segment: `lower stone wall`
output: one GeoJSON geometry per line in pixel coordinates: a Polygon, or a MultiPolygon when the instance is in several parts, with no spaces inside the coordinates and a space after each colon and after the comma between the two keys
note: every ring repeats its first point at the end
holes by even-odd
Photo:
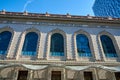
{"type": "Polygon", "coordinates": [[[86,80],[84,74],[85,76],[84,72],[91,72],[92,74],[92,80],[116,80],[115,77],[114,73],[112,72],[101,69],[90,68],[85,70],[79,71],[71,70],[60,67],[49,67],[43,70],[30,70],[23,67],[9,67],[7,68],[1,69],[0,72],[0,80],[18,80],[19,71],[26,71],[28,72],[27,79],[28,80],[51,80],[52,72],[53,71],[60,71],[61,73],[61,80],[86,80]]]}

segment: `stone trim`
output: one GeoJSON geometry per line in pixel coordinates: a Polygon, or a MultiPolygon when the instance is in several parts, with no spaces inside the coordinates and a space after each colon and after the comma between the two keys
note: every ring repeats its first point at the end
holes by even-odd
{"type": "Polygon", "coordinates": [[[47,40],[46,51],[46,59],[50,60],[48,59],[52,58],[60,60],[66,60],[67,58],[67,49],[66,45],[67,47],[66,41],[67,43],[66,38],[66,33],[63,31],[57,28],[58,29],[55,29],[49,32],[47,36],[47,40]],[[59,33],[63,36],[64,40],[64,52],[65,56],[61,57],[50,57],[49,53],[50,55],[50,51],[51,37],[52,35],[56,33],[59,33]]]}
{"type": "Polygon", "coordinates": [[[100,49],[102,60],[107,61],[112,61],[110,60],[118,61],[120,56],[119,52],[120,54],[120,50],[119,49],[115,38],[111,33],[104,30],[105,31],[100,31],[102,32],[98,33],[97,38],[98,36],[98,44],[100,47],[100,49]],[[118,56],[118,58],[108,58],[108,60],[105,56],[102,45],[100,38],[101,35],[106,35],[110,38],[111,38],[112,41],[115,48],[116,52],[118,56]]]}
{"type": "MultiPolygon", "coordinates": [[[[34,33],[38,34],[38,41],[37,44],[38,42],[37,47],[37,51],[36,49],[37,53],[36,58],[35,56],[32,58],[37,59],[38,55],[39,53],[40,55],[40,48],[39,50],[40,44],[40,31],[35,28],[29,28],[27,29],[23,32],[21,34],[20,41],[18,47],[18,49],[16,55],[16,59],[22,58],[21,57],[21,53],[24,42],[26,34],[30,32],[36,32],[34,33]]],[[[29,56],[25,57],[28,58],[33,59],[29,56]]]]}
{"type": "Polygon", "coordinates": [[[74,42],[73,40],[74,44],[74,49],[75,59],[78,60],[82,60],[80,61],[85,60],[90,61],[94,61],[95,55],[95,53],[93,47],[93,43],[91,37],[91,35],[87,32],[83,30],[79,30],[75,32],[73,36],[74,42]],[[89,41],[90,48],[92,55],[92,57],[91,58],[87,58],[86,56],[86,58],[82,57],[79,57],[77,53],[77,48],[76,37],[78,34],[82,34],[86,35],[89,41]]]}
{"type": "Polygon", "coordinates": [[[13,30],[14,29],[8,26],[4,26],[6,27],[0,28],[0,33],[5,32],[3,31],[8,31],[12,33],[10,42],[9,43],[6,54],[3,59],[5,58],[9,58],[10,52],[12,48],[13,40],[14,35],[15,31],[13,30]]]}

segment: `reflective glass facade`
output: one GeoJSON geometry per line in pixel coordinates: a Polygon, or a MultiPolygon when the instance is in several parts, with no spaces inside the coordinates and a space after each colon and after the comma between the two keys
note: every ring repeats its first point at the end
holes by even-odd
{"type": "Polygon", "coordinates": [[[93,9],[95,16],[99,16],[106,17],[110,16],[115,18],[120,17],[120,0],[95,0],[95,2],[93,6],[93,9]]]}
{"type": "Polygon", "coordinates": [[[109,36],[103,35],[100,37],[102,44],[103,50],[106,57],[117,57],[117,55],[112,41],[111,38],[107,37],[109,36]]]}
{"type": "Polygon", "coordinates": [[[0,55],[2,55],[6,54],[9,44],[11,39],[12,33],[8,31],[3,31],[5,32],[0,33],[0,55]]]}
{"type": "Polygon", "coordinates": [[[34,32],[29,32],[31,33],[26,34],[24,43],[22,51],[22,55],[29,56],[35,56],[36,55],[36,51],[38,39],[38,35],[34,32]]]}
{"type": "Polygon", "coordinates": [[[58,33],[56,33],[52,35],[51,38],[51,45],[50,50],[51,56],[64,56],[64,39],[62,35],[58,33]]]}
{"type": "Polygon", "coordinates": [[[91,57],[91,55],[92,57],[91,52],[89,44],[89,41],[87,37],[83,34],[78,34],[76,37],[76,42],[77,40],[76,44],[77,42],[77,51],[79,56],[82,57],[91,57]]]}

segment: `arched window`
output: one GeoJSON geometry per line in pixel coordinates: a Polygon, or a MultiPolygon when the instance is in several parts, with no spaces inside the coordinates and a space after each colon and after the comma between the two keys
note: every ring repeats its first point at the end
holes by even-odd
{"type": "Polygon", "coordinates": [[[104,35],[100,36],[100,37],[102,44],[103,50],[105,54],[106,57],[117,57],[117,55],[112,41],[111,38],[110,39],[107,35],[104,35]]]}
{"type": "Polygon", "coordinates": [[[3,31],[5,32],[0,33],[0,55],[5,55],[9,45],[11,39],[12,33],[8,31],[3,31]]]}
{"type": "Polygon", "coordinates": [[[77,48],[77,52],[80,57],[91,57],[91,55],[92,57],[91,52],[89,44],[89,41],[87,37],[83,34],[78,34],[76,37],[77,48]]]}
{"type": "Polygon", "coordinates": [[[36,51],[38,39],[38,35],[34,32],[30,32],[26,34],[24,43],[22,51],[22,55],[27,56],[35,56],[36,55],[36,51]]]}
{"type": "Polygon", "coordinates": [[[58,33],[56,33],[52,35],[51,38],[51,43],[50,52],[51,56],[64,56],[64,40],[62,35],[58,33]]]}

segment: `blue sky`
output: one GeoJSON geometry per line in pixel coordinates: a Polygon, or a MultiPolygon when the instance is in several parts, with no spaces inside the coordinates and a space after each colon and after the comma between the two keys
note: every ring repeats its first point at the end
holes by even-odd
{"type": "Polygon", "coordinates": [[[31,13],[45,13],[47,12],[53,14],[64,14],[68,13],[72,15],[76,15],[87,16],[85,15],[89,14],[93,16],[94,15],[92,9],[92,5],[93,7],[94,0],[0,0],[0,10],[5,9],[6,11],[15,12],[22,12],[26,10],[27,11],[31,13]]]}

